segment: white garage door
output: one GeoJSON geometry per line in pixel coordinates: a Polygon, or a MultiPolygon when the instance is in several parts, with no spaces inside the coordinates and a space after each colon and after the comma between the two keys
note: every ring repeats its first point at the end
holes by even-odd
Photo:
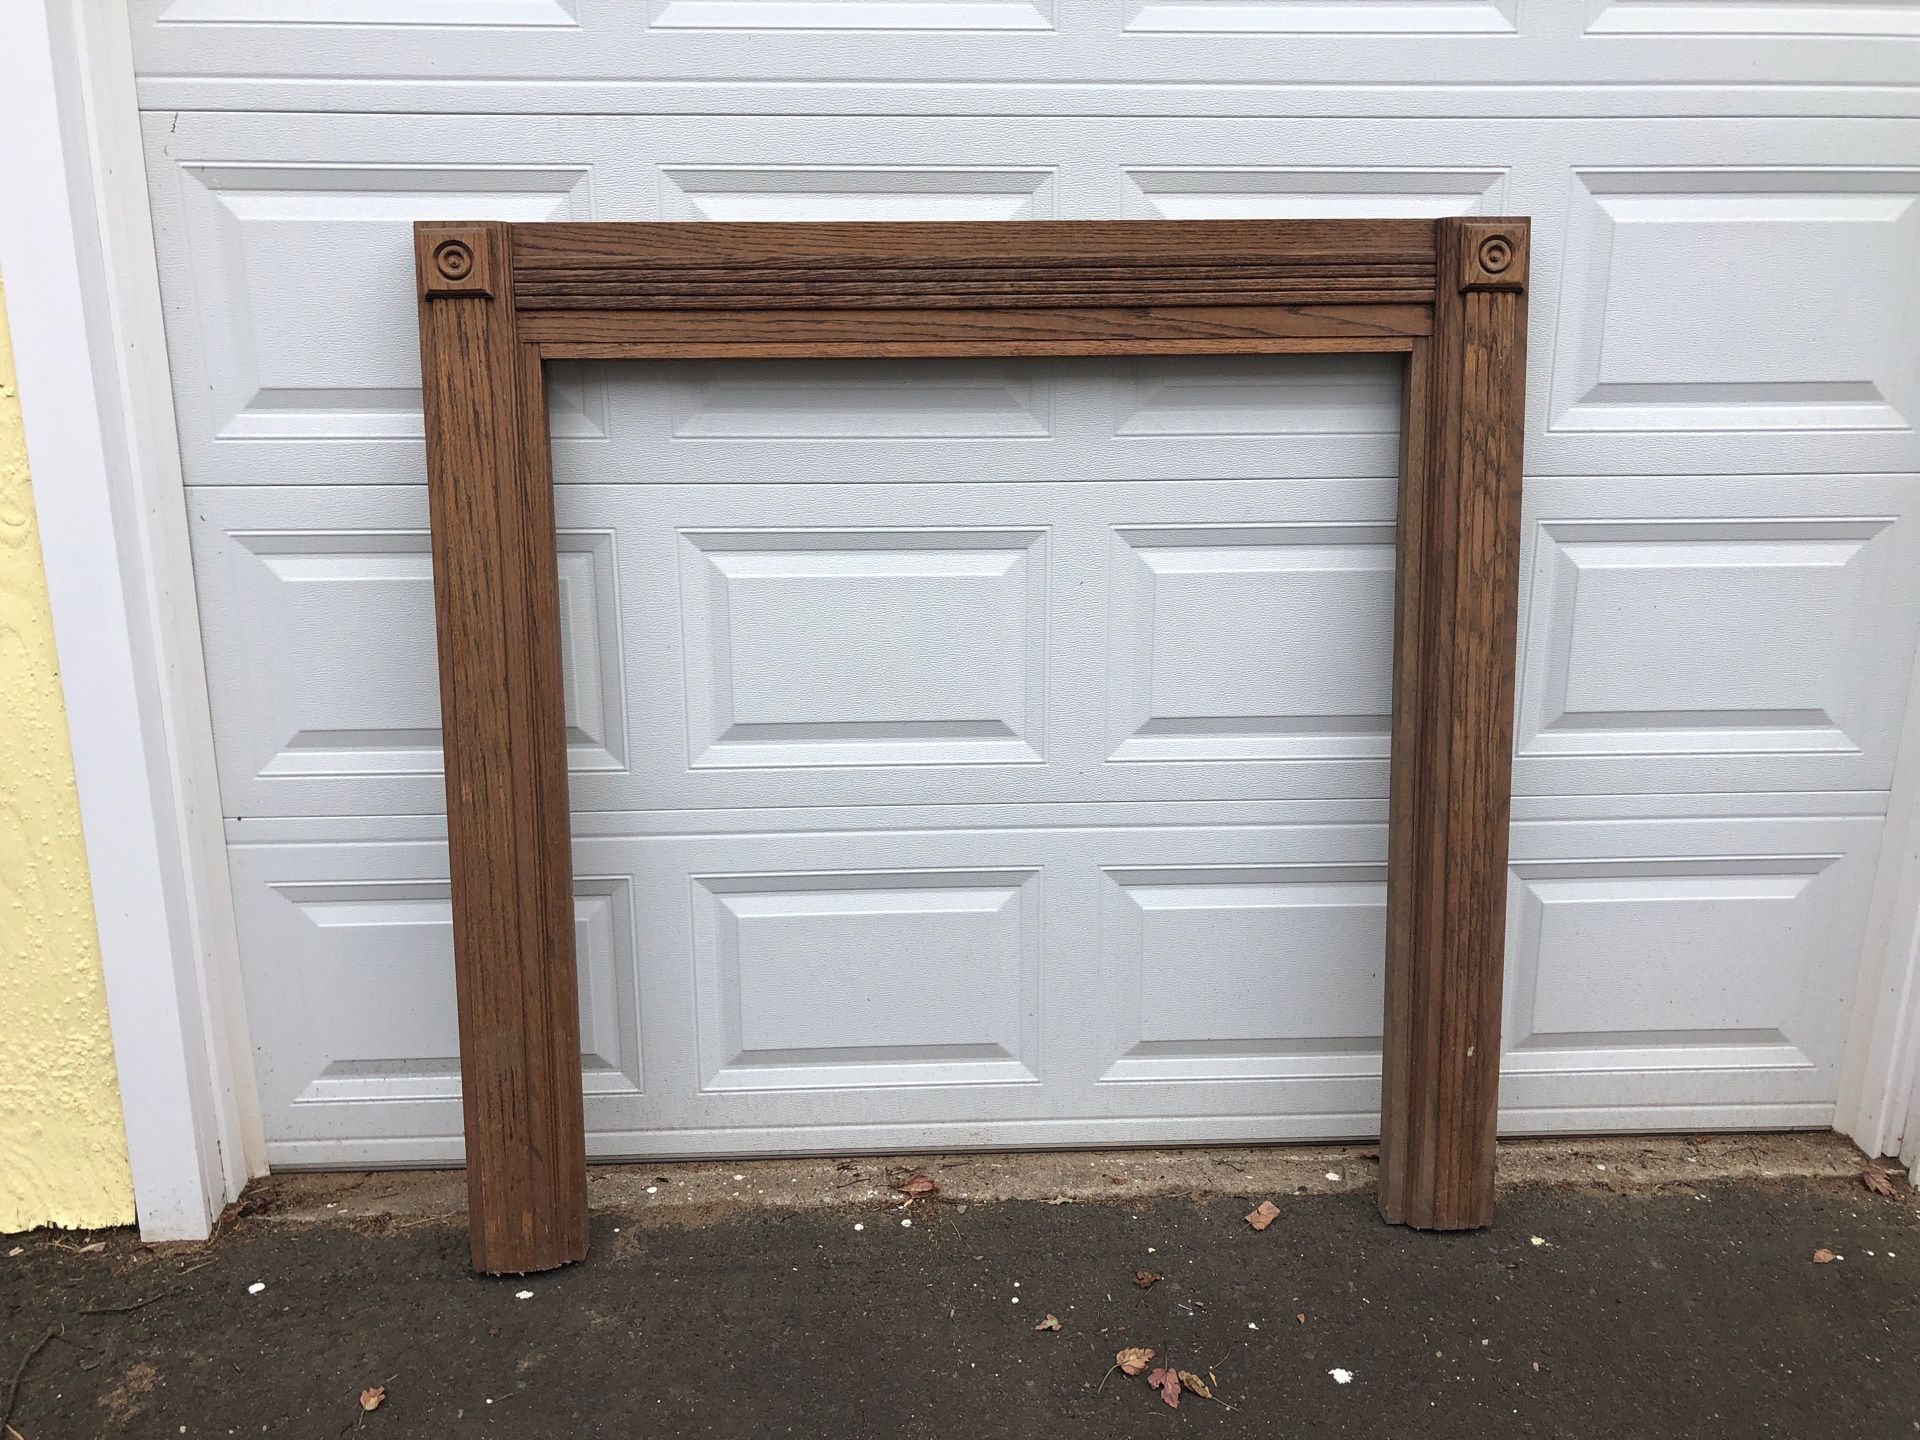
{"type": "MultiPolygon", "coordinates": [[[[1920,146],[1912,8],[1848,5],[1161,0],[1129,7],[959,0],[576,0],[143,0],[137,27],[152,185],[252,1037],[275,1165],[456,1160],[459,1107],[410,239],[412,219],[975,219],[1523,213],[1536,220],[1502,1126],[1522,1131],[1828,1123],[1920,616],[1920,146]]],[[[1378,1105],[1396,369],[1369,358],[557,366],[552,397],[589,1144],[596,1156],[1369,1135],[1378,1105]]]]}

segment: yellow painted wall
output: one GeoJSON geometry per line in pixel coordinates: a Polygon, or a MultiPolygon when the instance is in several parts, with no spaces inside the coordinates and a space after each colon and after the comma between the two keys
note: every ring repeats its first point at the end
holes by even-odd
{"type": "Polygon", "coordinates": [[[80,1228],[132,1222],[134,1206],[84,847],[6,318],[4,285],[0,282],[0,1233],[49,1224],[80,1228]]]}

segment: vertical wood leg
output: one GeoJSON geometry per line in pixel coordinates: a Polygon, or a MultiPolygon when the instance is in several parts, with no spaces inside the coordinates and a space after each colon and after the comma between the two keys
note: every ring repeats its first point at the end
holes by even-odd
{"type": "Polygon", "coordinates": [[[1410,356],[1405,393],[1399,523],[1380,1208],[1386,1220],[1425,1229],[1472,1229],[1492,1222],[1508,835],[1524,386],[1528,223],[1523,219],[1440,220],[1434,332],[1410,356]]]}
{"type": "Polygon", "coordinates": [[[510,253],[505,225],[421,223],[415,232],[446,784],[472,1264],[487,1274],[534,1272],[583,1258],[587,1247],[583,1118],[554,525],[543,383],[538,353],[518,340],[511,296],[510,253]]]}

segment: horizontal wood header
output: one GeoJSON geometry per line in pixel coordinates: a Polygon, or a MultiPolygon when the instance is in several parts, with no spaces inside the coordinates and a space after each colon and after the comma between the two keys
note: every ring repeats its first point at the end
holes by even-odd
{"type": "Polygon", "coordinates": [[[420,222],[415,233],[422,300],[503,299],[515,317],[516,335],[548,358],[924,357],[990,354],[1119,355],[1407,350],[1431,331],[1441,291],[1525,289],[1528,221],[1517,218],[834,223],[590,223],[420,222]]]}
{"type": "Polygon", "coordinates": [[[1321,260],[1337,267],[1393,259],[1434,264],[1437,222],[1418,219],[1342,220],[1214,220],[899,222],[533,222],[512,224],[515,265],[530,270],[628,264],[673,268],[737,266],[811,274],[827,269],[929,265],[977,268],[1091,264],[1125,271],[1171,258],[1227,264],[1254,264],[1277,259],[1321,260]]]}
{"type": "Polygon", "coordinates": [[[1430,305],[1435,291],[1436,223],[1430,220],[1134,222],[518,224],[511,227],[515,305],[521,312],[804,309],[1083,309],[1091,307],[1337,305],[1430,305]]]}

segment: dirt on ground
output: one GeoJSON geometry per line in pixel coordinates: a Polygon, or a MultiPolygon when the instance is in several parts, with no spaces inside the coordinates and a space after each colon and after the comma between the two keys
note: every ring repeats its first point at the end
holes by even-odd
{"type": "MultiPolygon", "coordinates": [[[[1133,1198],[1243,1193],[1338,1194],[1374,1189],[1378,1181],[1379,1151],[1371,1145],[1324,1144],[1110,1150],[681,1161],[662,1165],[596,1165],[589,1170],[589,1197],[593,1210],[622,1209],[686,1224],[760,1208],[835,1208],[886,1201],[894,1179],[917,1168],[937,1168],[943,1196],[950,1202],[1133,1198]]],[[[1675,1136],[1606,1136],[1502,1141],[1497,1152],[1500,1187],[1567,1183],[1612,1193],[1650,1193],[1717,1180],[1856,1176],[1864,1161],[1859,1151],[1842,1137],[1830,1132],[1675,1136]]],[[[462,1214],[467,1200],[464,1171],[282,1173],[259,1182],[247,1192],[251,1211],[293,1221],[462,1214]]]]}
{"type": "MultiPolygon", "coordinates": [[[[880,1194],[856,1173],[852,1203],[659,1206],[675,1172],[633,1177],[638,1200],[596,1210],[587,1262],[527,1279],[474,1277],[459,1216],[386,1212],[316,1220],[269,1186],[266,1212],[237,1214],[203,1246],[143,1247],[130,1233],[34,1234],[0,1241],[0,1385],[22,1365],[5,1440],[103,1436],[936,1437],[1329,1436],[1912,1436],[1920,1430],[1920,1228],[1911,1194],[1877,1195],[1848,1173],[1617,1182],[1614,1158],[1504,1187],[1492,1230],[1435,1236],[1383,1225],[1369,1184],[1330,1166],[1321,1191],[1211,1185],[1141,1196],[1105,1176],[1106,1196],[968,1200],[967,1157],[919,1162],[939,1190],[905,1205],[893,1167],[880,1194]],[[1138,1376],[1114,1367],[1128,1347],[1155,1352],[1138,1376]],[[1242,1218],[1263,1198],[1280,1212],[1263,1232],[1242,1218]]],[[[756,1189],[744,1167],[717,1183],[756,1189]]],[[[332,1178],[341,1194],[377,1182],[332,1178]]]]}

